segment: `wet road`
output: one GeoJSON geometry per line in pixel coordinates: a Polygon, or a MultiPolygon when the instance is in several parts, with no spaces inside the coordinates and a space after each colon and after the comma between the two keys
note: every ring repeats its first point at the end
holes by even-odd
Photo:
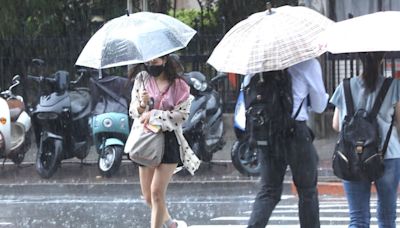
{"type": "MultiPolygon", "coordinates": [[[[26,184],[19,185],[0,185],[0,227],[139,227],[149,227],[150,211],[140,197],[140,186],[135,184],[26,184]]],[[[258,186],[254,182],[240,181],[234,182],[196,183],[175,183],[170,186],[168,194],[170,213],[177,218],[186,220],[191,228],[244,227],[251,211],[251,206],[258,186]]],[[[320,196],[321,219],[322,227],[332,228],[345,227],[348,221],[346,200],[342,197],[320,196]]],[[[287,189],[284,193],[282,200],[274,212],[269,227],[277,227],[284,228],[299,227],[297,215],[297,198],[287,189]]],[[[371,206],[376,209],[376,203],[374,199],[371,206]]],[[[372,218],[373,224],[376,224],[376,219],[372,218]]]]}

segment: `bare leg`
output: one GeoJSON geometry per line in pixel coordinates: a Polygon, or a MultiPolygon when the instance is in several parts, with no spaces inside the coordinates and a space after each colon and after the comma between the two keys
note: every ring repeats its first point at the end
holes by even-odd
{"type": "Polygon", "coordinates": [[[149,167],[139,166],[139,174],[141,189],[143,197],[149,207],[152,208],[151,203],[151,183],[153,179],[154,171],[155,173],[155,168],[149,167]]]}
{"type": "Polygon", "coordinates": [[[169,219],[170,216],[167,209],[165,199],[167,188],[177,164],[161,164],[160,166],[156,167],[151,184],[151,203],[152,207],[151,220],[151,228],[160,228],[165,221],[169,219]]]}

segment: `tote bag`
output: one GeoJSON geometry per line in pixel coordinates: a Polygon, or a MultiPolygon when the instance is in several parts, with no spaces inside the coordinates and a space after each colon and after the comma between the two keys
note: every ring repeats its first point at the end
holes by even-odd
{"type": "Polygon", "coordinates": [[[161,162],[164,152],[164,133],[161,131],[157,133],[147,130],[141,125],[137,126],[133,125],[125,146],[125,152],[129,154],[130,159],[137,163],[141,165],[147,166],[154,167],[158,166],[161,162]]]}

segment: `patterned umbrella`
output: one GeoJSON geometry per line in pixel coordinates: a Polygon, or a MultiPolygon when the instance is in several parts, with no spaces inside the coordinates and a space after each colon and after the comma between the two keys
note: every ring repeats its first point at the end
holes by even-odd
{"type": "Polygon", "coordinates": [[[397,27],[400,20],[400,11],[386,11],[384,12],[379,12],[357,17],[339,22],[330,27],[327,31],[322,34],[324,36],[327,43],[327,51],[334,53],[370,52],[379,51],[400,51],[400,43],[399,39],[400,35],[400,31],[397,27]]]}
{"type": "Polygon", "coordinates": [[[219,71],[236,73],[245,75],[246,74],[285,69],[290,66],[298,63],[318,56],[325,52],[326,45],[319,38],[319,34],[324,31],[327,27],[333,24],[333,21],[313,10],[302,6],[284,6],[274,9],[256,13],[235,25],[224,37],[214,50],[207,62],[219,71]]]}
{"type": "Polygon", "coordinates": [[[195,30],[178,20],[165,14],[146,12],[139,12],[133,14],[121,16],[108,22],[93,35],[84,48],[76,61],[76,65],[99,69],[126,65],[146,62],[153,59],[173,52],[186,47],[189,42],[195,34],[195,30]]]}

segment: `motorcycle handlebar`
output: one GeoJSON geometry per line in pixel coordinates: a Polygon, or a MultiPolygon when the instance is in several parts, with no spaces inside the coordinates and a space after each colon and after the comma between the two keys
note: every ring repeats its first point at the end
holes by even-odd
{"type": "Polygon", "coordinates": [[[74,85],[77,84],[86,73],[87,72],[89,71],[86,69],[80,69],[77,71],[79,76],[78,77],[76,80],[72,81],[70,81],[70,84],[74,85]]]}
{"type": "Polygon", "coordinates": [[[27,78],[37,82],[41,83],[42,81],[55,82],[55,80],[56,79],[42,76],[39,76],[27,75],[27,78]]]}
{"type": "Polygon", "coordinates": [[[6,90],[1,92],[0,95],[3,97],[14,97],[14,95],[12,91],[14,87],[18,86],[20,83],[20,77],[19,75],[15,75],[13,78],[12,83],[8,89],[6,90]]]}

